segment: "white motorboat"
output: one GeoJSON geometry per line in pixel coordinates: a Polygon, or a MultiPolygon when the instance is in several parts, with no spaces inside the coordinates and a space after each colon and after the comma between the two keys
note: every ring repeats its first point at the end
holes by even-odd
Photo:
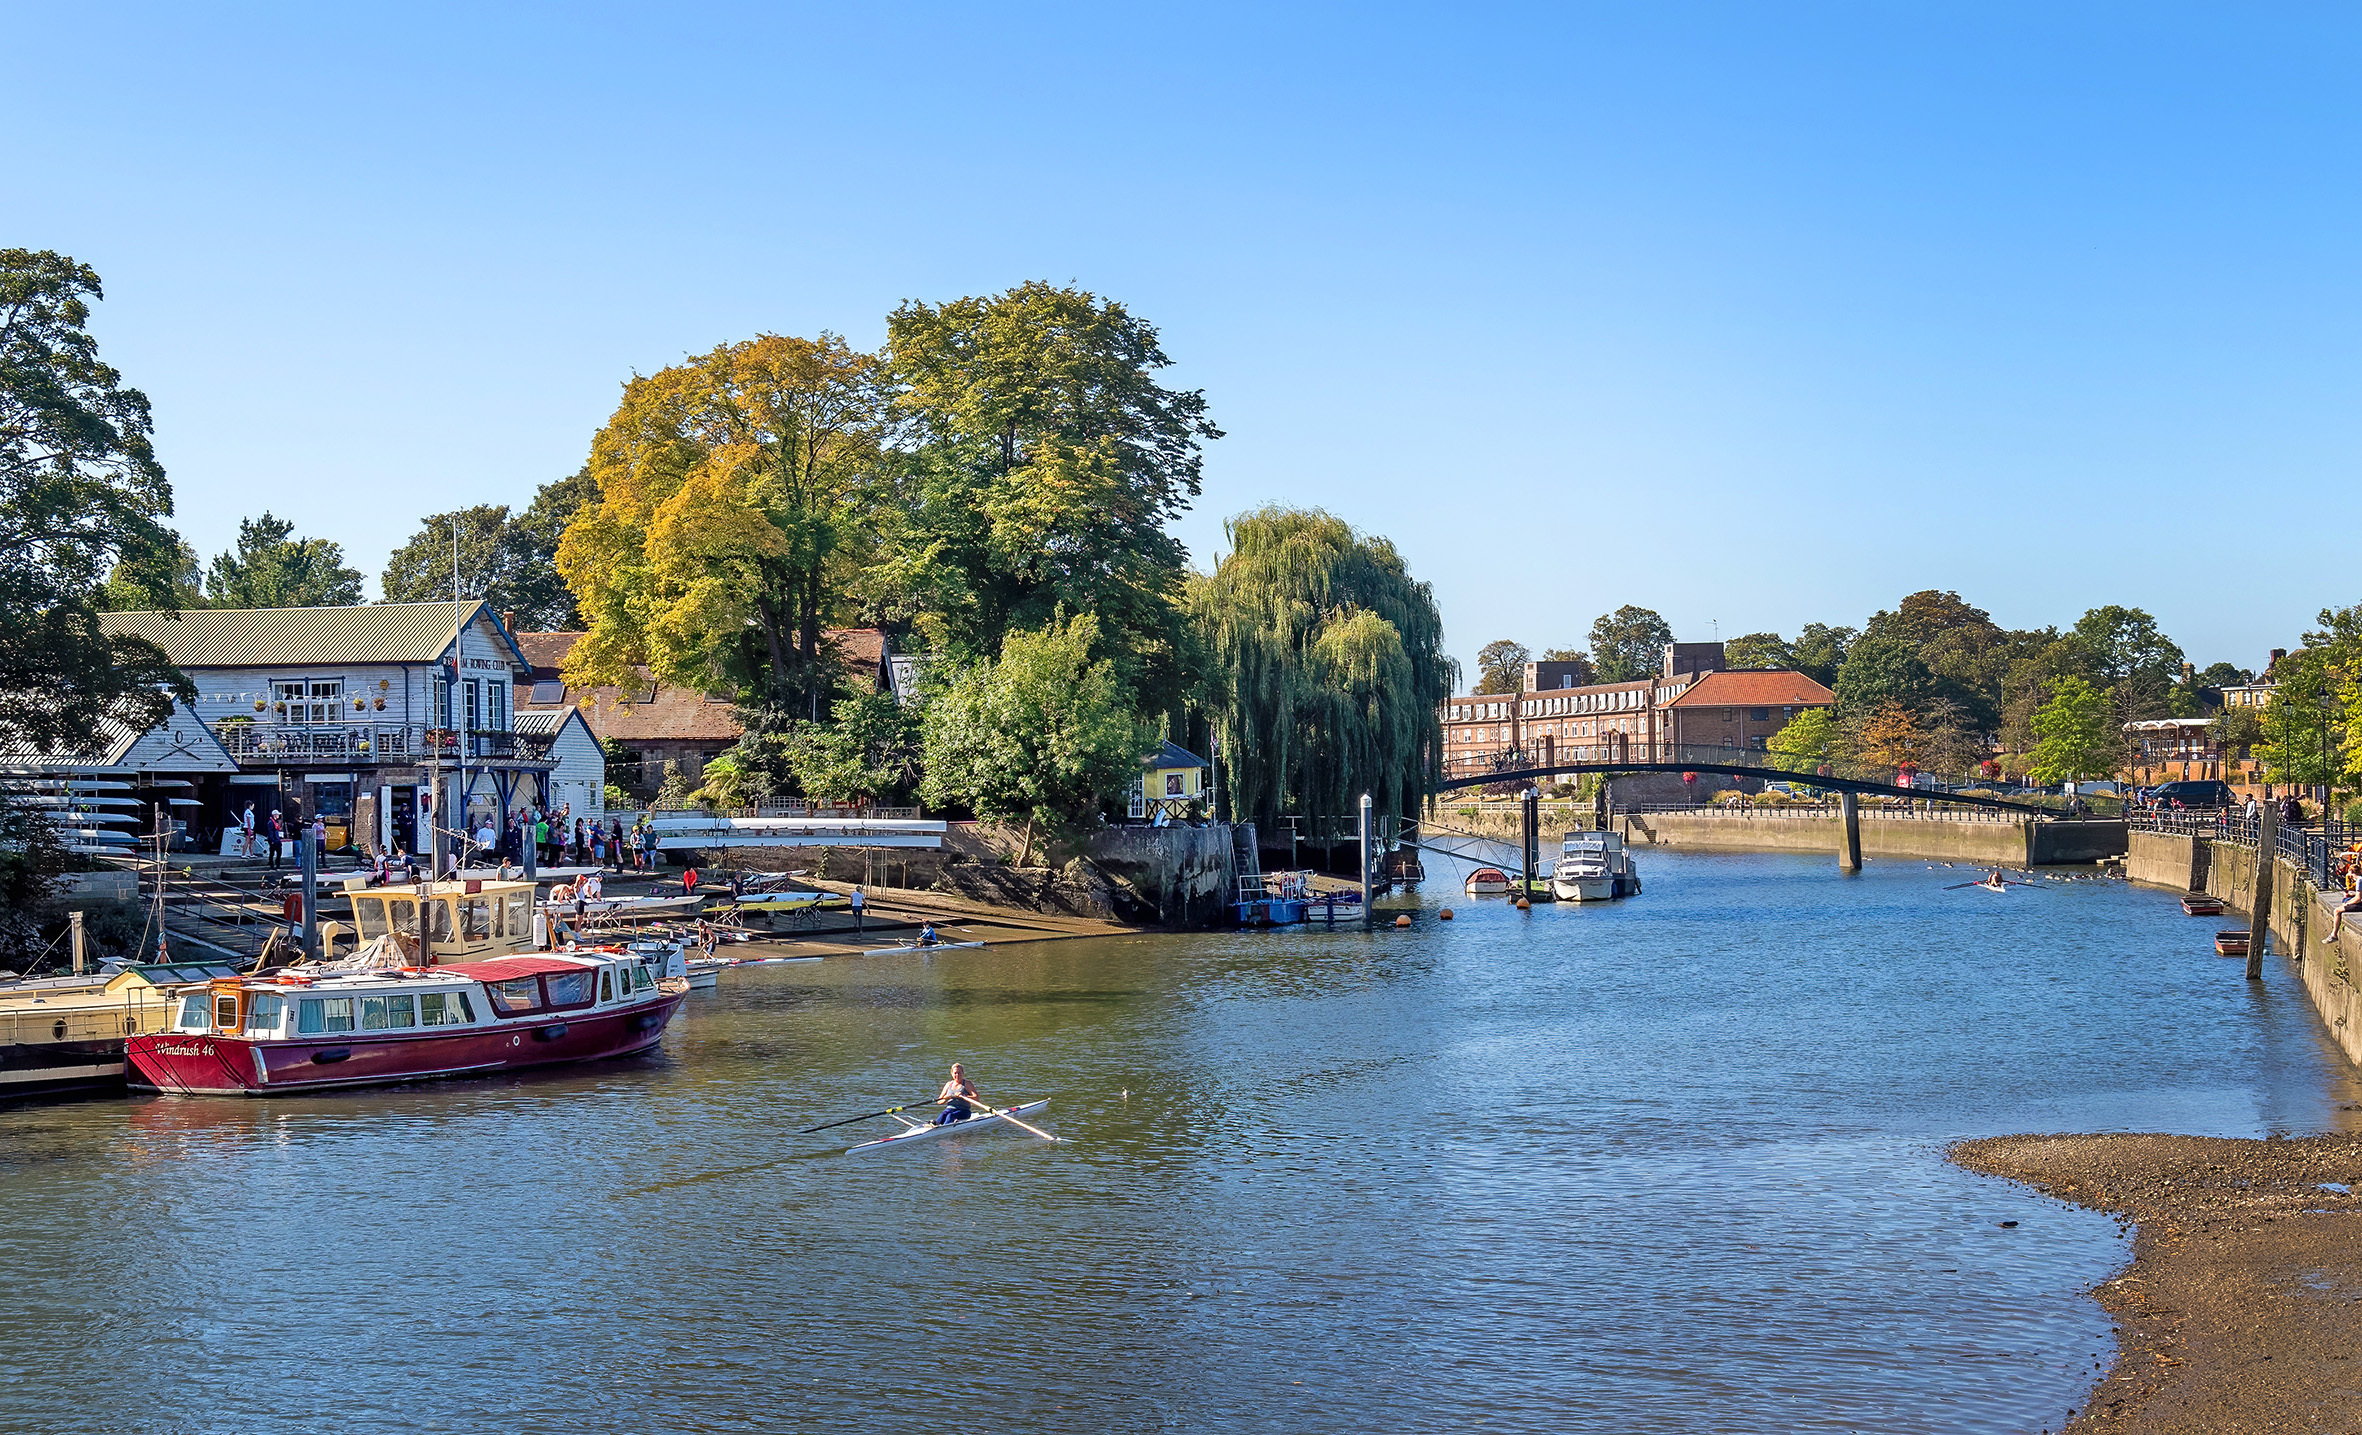
{"type": "Polygon", "coordinates": [[[964,1120],[946,1125],[922,1124],[896,1113],[888,1113],[905,1128],[893,1135],[848,1148],[848,1154],[910,1144],[947,1136],[964,1136],[1007,1125],[1005,1116],[1026,1117],[1044,1110],[1049,1103],[1047,1099],[1007,1108],[1002,1113],[972,1115],[964,1120]]]}
{"type": "Polygon", "coordinates": [[[1552,892],[1559,901],[1602,901],[1639,893],[1641,884],[1621,835],[1615,832],[1587,830],[1567,833],[1551,875],[1552,892]]]}

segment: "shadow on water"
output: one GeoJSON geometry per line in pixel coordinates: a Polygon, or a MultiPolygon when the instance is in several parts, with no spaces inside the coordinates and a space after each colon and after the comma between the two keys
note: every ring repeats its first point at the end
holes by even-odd
{"type": "Polygon", "coordinates": [[[1946,1166],[1948,1140],[2014,1130],[2168,1129],[2239,1134],[2341,1127],[2362,1097],[2281,960],[2250,985],[2166,895],[2093,882],[2026,896],[1944,892],[1960,869],[1885,863],[1842,883],[1823,859],[1642,855],[1647,895],[1611,905],[1510,910],[1437,871],[1425,895],[1397,901],[1414,927],[1132,937],[738,970],[692,1000],[653,1058],[534,1075],[278,1101],[153,1097],[0,1110],[0,1198],[21,1218],[0,1235],[18,1282],[0,1323],[22,1369],[0,1388],[0,1427],[45,1428],[675,1430],[791,1426],[908,1430],[2014,1431],[2040,1428],[2080,1398],[2109,1326],[2081,1292],[2124,1258],[2115,1225],[1946,1166]],[[890,1122],[802,1134],[799,1127],[932,1091],[951,1059],[965,1060],[990,1101],[1051,1097],[1057,1147],[1004,1128],[847,1157],[890,1122]]]}

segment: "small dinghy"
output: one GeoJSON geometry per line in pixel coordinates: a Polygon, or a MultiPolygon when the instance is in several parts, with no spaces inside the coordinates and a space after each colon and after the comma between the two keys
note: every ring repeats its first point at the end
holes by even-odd
{"type": "Polygon", "coordinates": [[[1480,867],[1470,874],[1463,885],[1466,893],[1472,896],[1505,895],[1511,890],[1512,882],[1506,873],[1496,867],[1480,867]]]}
{"type": "Polygon", "coordinates": [[[2181,899],[2181,908],[2186,915],[2197,916],[2215,916],[2224,914],[2225,905],[2220,899],[2209,896],[2192,894],[2181,899]]]}
{"type": "Polygon", "coordinates": [[[2215,949],[2220,955],[2242,957],[2249,955],[2251,948],[2249,931],[2243,930],[2218,931],[2215,938],[2215,949]]]}

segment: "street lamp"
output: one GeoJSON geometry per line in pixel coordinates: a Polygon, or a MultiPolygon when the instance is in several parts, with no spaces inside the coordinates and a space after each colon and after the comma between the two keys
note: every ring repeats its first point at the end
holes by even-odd
{"type": "Polygon", "coordinates": [[[2330,775],[2328,731],[2331,706],[2331,691],[2324,681],[2317,688],[2316,696],[2320,717],[2321,739],[2322,781],[2319,799],[2326,831],[2331,782],[2330,775]]]}

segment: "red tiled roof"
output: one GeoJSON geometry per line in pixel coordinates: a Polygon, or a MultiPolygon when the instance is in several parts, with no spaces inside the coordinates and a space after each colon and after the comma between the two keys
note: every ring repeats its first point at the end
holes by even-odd
{"type": "Polygon", "coordinates": [[[1832,691],[1802,673],[1790,670],[1768,671],[1716,671],[1703,674],[1695,685],[1672,702],[1673,707],[1731,706],[1822,706],[1835,702],[1832,691]]]}
{"type": "MultiPolygon", "coordinates": [[[[632,687],[562,688],[556,701],[536,700],[530,687],[518,689],[517,711],[552,710],[574,703],[593,733],[603,740],[630,742],[672,741],[728,745],[736,742],[744,730],[730,701],[716,699],[698,691],[649,681],[632,687]]],[[[874,683],[881,682],[887,635],[878,628],[827,630],[823,634],[852,674],[874,683]]],[[[515,633],[516,641],[532,667],[536,685],[560,681],[563,664],[584,632],[515,633]]]]}

